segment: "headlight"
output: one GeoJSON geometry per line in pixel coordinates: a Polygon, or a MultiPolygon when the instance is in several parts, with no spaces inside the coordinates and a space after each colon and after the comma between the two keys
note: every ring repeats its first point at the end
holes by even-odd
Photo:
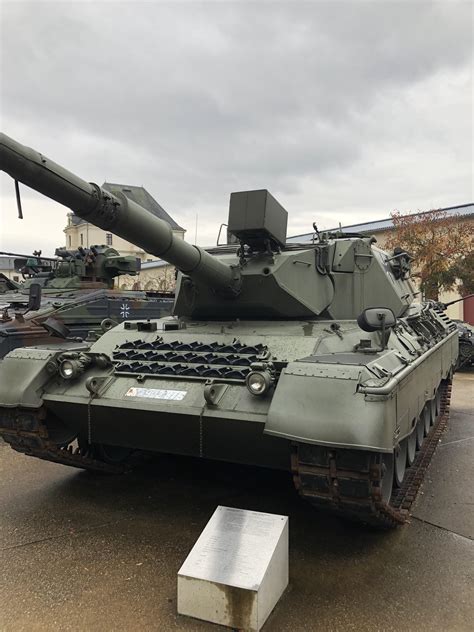
{"type": "Polygon", "coordinates": [[[68,360],[64,360],[61,364],[59,368],[60,375],[65,379],[69,379],[73,377],[75,372],[74,365],[72,361],[68,360]]]}
{"type": "Polygon", "coordinates": [[[261,396],[267,392],[271,384],[271,378],[269,374],[265,371],[252,371],[247,375],[246,380],[246,384],[249,391],[254,395],[261,396]]]}
{"type": "Polygon", "coordinates": [[[66,353],[58,359],[58,367],[60,376],[64,379],[68,380],[76,378],[84,372],[91,362],[91,358],[81,353],[80,354],[68,352],[66,353]]]}

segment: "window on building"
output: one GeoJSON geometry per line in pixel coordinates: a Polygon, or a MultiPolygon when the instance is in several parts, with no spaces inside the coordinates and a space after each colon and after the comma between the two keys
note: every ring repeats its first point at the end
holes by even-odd
{"type": "Polygon", "coordinates": [[[82,234],[81,232],[80,237],[81,246],[83,246],[83,241],[84,243],[83,236],[83,232],[82,234]]]}
{"type": "Polygon", "coordinates": [[[70,234],[68,237],[68,244],[69,248],[71,248],[72,242],[70,234]]]}
{"type": "Polygon", "coordinates": [[[13,275],[13,281],[15,282],[19,282],[19,276],[15,275],[13,275]]]}
{"type": "Polygon", "coordinates": [[[112,233],[106,233],[106,244],[108,245],[112,245],[112,240],[113,236],[112,233]]]}

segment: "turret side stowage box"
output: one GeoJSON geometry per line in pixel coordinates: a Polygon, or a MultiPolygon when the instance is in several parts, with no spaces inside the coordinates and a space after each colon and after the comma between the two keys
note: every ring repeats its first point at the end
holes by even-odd
{"type": "Polygon", "coordinates": [[[256,190],[231,193],[230,201],[228,231],[246,243],[270,238],[282,246],[285,246],[288,213],[267,190],[256,190]]]}

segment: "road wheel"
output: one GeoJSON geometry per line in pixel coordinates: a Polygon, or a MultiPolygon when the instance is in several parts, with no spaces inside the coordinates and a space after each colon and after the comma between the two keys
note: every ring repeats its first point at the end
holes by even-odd
{"type": "Polygon", "coordinates": [[[416,441],[417,449],[420,450],[424,440],[424,428],[423,411],[418,419],[415,430],[416,434],[416,441]]]}
{"type": "Polygon", "coordinates": [[[429,402],[430,406],[430,421],[432,427],[435,423],[437,418],[437,414],[436,397],[429,402]]]}
{"type": "Polygon", "coordinates": [[[430,402],[427,402],[424,407],[422,412],[422,416],[424,425],[424,433],[426,437],[429,434],[431,426],[431,409],[430,402]]]}
{"type": "Polygon", "coordinates": [[[410,466],[412,465],[415,459],[416,455],[417,442],[417,438],[416,425],[412,432],[407,439],[407,465],[410,466]]]}
{"type": "Polygon", "coordinates": [[[405,474],[407,461],[407,448],[408,442],[405,438],[395,449],[394,476],[394,480],[395,486],[399,487],[402,485],[405,474]]]}
{"type": "Polygon", "coordinates": [[[438,388],[435,398],[436,404],[436,414],[437,418],[440,414],[441,412],[441,395],[440,388],[438,388]]]}

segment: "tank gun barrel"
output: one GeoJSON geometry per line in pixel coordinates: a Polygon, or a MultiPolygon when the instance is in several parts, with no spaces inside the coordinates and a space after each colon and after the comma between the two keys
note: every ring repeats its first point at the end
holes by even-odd
{"type": "Polygon", "coordinates": [[[474,297],[474,294],[470,294],[465,296],[446,303],[443,303],[443,309],[445,309],[450,306],[459,302],[464,301],[470,298],[474,297]]]}
{"type": "Polygon", "coordinates": [[[13,179],[26,185],[74,211],[76,215],[102,229],[121,237],[148,252],[176,266],[180,271],[221,291],[237,294],[240,283],[240,275],[238,269],[220,262],[198,246],[194,246],[175,236],[169,224],[153,215],[145,209],[122,194],[113,194],[102,189],[97,184],[87,182],[33,149],[21,144],[2,133],[0,137],[0,169],[9,174],[13,179]]]}
{"type": "Polygon", "coordinates": [[[22,254],[3,251],[0,251],[0,255],[27,259],[36,259],[40,260],[57,262],[58,260],[57,258],[44,256],[42,255],[26,254],[22,254]]]}

